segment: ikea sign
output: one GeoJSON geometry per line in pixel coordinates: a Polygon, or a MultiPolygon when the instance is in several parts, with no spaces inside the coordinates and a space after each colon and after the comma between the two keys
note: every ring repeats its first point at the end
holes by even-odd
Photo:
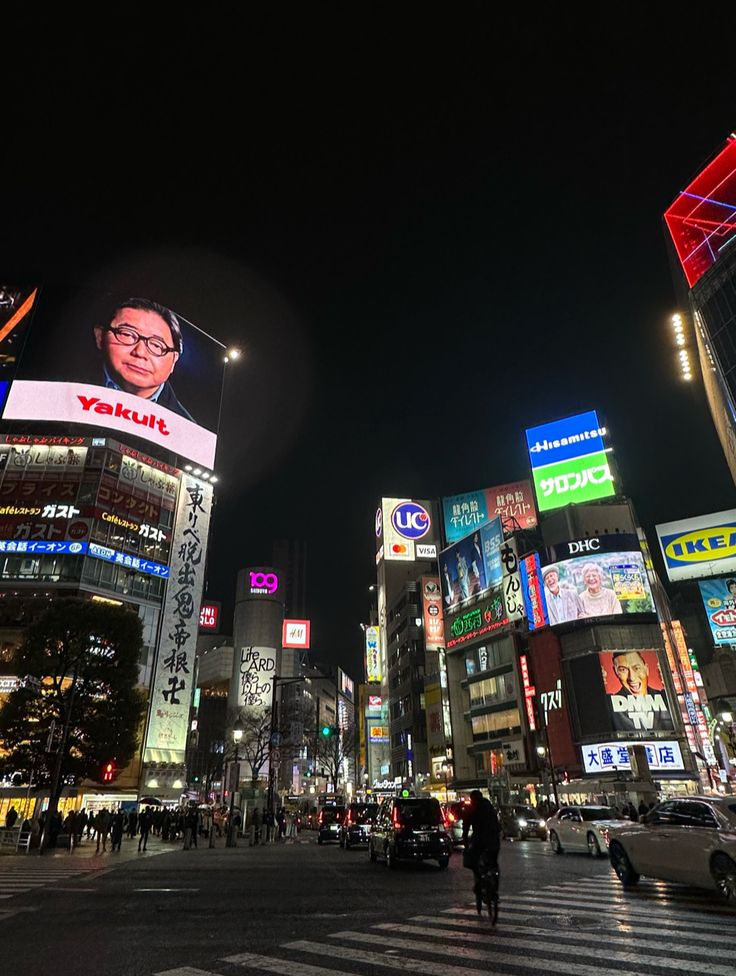
{"type": "Polygon", "coordinates": [[[705,516],[658,525],[656,529],[668,577],[672,581],[702,578],[728,573],[736,573],[736,509],[705,516]]]}

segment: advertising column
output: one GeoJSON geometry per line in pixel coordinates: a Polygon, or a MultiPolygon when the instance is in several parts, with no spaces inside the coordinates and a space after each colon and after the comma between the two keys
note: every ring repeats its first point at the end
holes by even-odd
{"type": "Polygon", "coordinates": [[[162,789],[159,772],[163,763],[170,786],[170,793],[177,798],[184,784],[184,763],[193,686],[194,663],[205,567],[205,558],[213,496],[212,486],[183,473],[174,529],[170,570],[159,633],[155,671],[153,680],[144,753],[143,789],[162,789]]]}

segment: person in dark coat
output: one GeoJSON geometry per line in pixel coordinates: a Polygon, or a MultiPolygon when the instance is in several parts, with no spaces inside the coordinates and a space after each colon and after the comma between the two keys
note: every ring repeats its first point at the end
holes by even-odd
{"type": "Polygon", "coordinates": [[[128,837],[132,838],[136,836],[138,823],[138,813],[134,810],[129,813],[128,818],[128,837]]]}
{"type": "Polygon", "coordinates": [[[152,824],[151,808],[147,807],[140,814],[138,818],[138,824],[140,832],[138,851],[147,850],[147,843],[152,824]]]}
{"type": "Polygon", "coordinates": [[[112,851],[120,851],[122,839],[124,831],[124,814],[119,810],[112,816],[111,825],[112,851]]]}

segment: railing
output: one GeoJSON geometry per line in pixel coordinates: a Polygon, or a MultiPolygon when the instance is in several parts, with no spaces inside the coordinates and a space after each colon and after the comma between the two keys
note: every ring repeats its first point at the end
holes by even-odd
{"type": "Polygon", "coordinates": [[[19,828],[6,828],[0,829],[0,853],[16,853],[22,851],[27,854],[30,848],[32,831],[19,828]]]}

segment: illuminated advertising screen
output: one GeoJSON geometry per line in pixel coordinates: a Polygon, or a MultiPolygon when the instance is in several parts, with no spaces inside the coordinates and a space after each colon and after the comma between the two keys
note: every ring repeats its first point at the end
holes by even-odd
{"type": "Polygon", "coordinates": [[[549,625],[549,620],[543,586],[539,554],[535,552],[522,558],[519,563],[519,569],[522,586],[522,595],[530,630],[534,630],[549,625]]]}
{"type": "Polygon", "coordinates": [[[435,558],[429,553],[436,552],[432,545],[437,541],[438,533],[432,515],[432,503],[424,500],[419,501],[403,498],[382,498],[381,505],[376,514],[375,527],[377,551],[383,551],[383,558],[389,561],[413,561],[424,558],[435,558]]]}
{"type": "Polygon", "coordinates": [[[366,679],[367,683],[380,683],[382,679],[381,659],[380,650],[380,629],[376,626],[370,626],[365,628],[366,679]]]}
{"type": "Polygon", "coordinates": [[[481,603],[469,610],[445,619],[446,646],[448,650],[496,630],[509,622],[506,616],[502,591],[500,587],[481,603]]]}
{"type": "Polygon", "coordinates": [[[425,641],[425,649],[430,650],[437,650],[444,646],[444,622],[441,591],[438,577],[430,577],[426,576],[421,578],[422,598],[422,607],[425,641]]]}
{"type": "Polygon", "coordinates": [[[211,602],[201,604],[199,622],[199,630],[205,632],[216,633],[219,628],[220,611],[221,607],[220,603],[211,602]]]}
{"type": "Polygon", "coordinates": [[[709,623],[714,644],[719,645],[736,645],[736,578],[725,578],[700,581],[699,586],[702,600],[709,623]]]}
{"type": "Polygon", "coordinates": [[[518,529],[531,529],[537,525],[537,517],[534,503],[532,486],[528,479],[449,497],[442,499],[445,537],[448,544],[458,541],[495,517],[500,517],[504,528],[509,532],[518,529]]]}
{"type": "Polygon", "coordinates": [[[442,592],[446,613],[453,614],[483,599],[493,589],[502,585],[503,569],[501,559],[501,548],[504,536],[500,518],[496,517],[471,535],[464,538],[441,552],[439,559],[442,592]]]}
{"type": "Polygon", "coordinates": [[[582,503],[613,496],[615,491],[604,442],[607,431],[600,423],[595,410],[525,430],[538,508],[541,513],[574,503],[582,503]]]}
{"type": "Polygon", "coordinates": [[[718,154],[675,199],[663,216],[689,286],[693,286],[715,263],[732,241],[736,231],[736,140],[731,136],[718,154]]]}
{"type": "Polygon", "coordinates": [[[682,754],[678,741],[647,741],[632,740],[589,744],[581,748],[585,774],[598,774],[606,772],[631,771],[629,747],[640,746],[645,748],[649,769],[659,771],[680,771],[684,769],[682,754]]]}
{"type": "MultiPolygon", "coordinates": [[[[643,557],[635,536],[616,535],[593,540],[601,546],[580,555],[547,564],[542,569],[544,597],[551,626],[580,619],[628,614],[653,613],[655,608],[643,557]],[[605,551],[611,547],[622,547],[633,546],[629,551],[605,551]]],[[[582,540],[564,544],[567,548],[592,541],[582,540]]],[[[559,546],[551,550],[554,555],[561,550],[559,546]]]]}
{"type": "Polygon", "coordinates": [[[729,573],[736,574],[736,509],[684,520],[657,525],[656,530],[668,577],[673,582],[689,579],[695,579],[729,573]]]}
{"type": "Polygon", "coordinates": [[[673,731],[674,725],[665,685],[656,650],[623,648],[585,655],[568,661],[574,692],[578,721],[582,735],[609,735],[614,732],[636,732],[673,731]]]}
{"type": "Polygon", "coordinates": [[[3,410],[3,419],[89,425],[147,440],[209,469],[214,463],[224,362],[222,345],[182,317],[149,296],[102,295],[81,293],[70,299],[50,291],[43,293],[36,306],[21,358],[3,410]]]}

